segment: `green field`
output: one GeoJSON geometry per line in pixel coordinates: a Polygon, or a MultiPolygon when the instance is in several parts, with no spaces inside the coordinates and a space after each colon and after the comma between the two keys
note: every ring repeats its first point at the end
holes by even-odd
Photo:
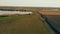
{"type": "Polygon", "coordinates": [[[39,16],[33,15],[27,15],[25,16],[12,16],[4,17],[0,17],[0,34],[52,34],[52,33],[45,25],[38,17],[39,16]]]}

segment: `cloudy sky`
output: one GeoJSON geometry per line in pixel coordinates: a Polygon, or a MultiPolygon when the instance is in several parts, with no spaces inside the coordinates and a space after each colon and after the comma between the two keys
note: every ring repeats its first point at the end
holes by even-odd
{"type": "Polygon", "coordinates": [[[30,7],[28,6],[35,7],[60,7],[60,0],[0,0],[0,6],[23,6],[30,7]]]}

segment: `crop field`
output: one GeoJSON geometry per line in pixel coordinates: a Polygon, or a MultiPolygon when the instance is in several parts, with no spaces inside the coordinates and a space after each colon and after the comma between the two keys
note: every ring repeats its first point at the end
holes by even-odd
{"type": "Polygon", "coordinates": [[[55,11],[49,10],[44,10],[40,12],[39,10],[39,12],[43,18],[48,22],[46,23],[49,23],[51,28],[56,32],[54,33],[60,34],[60,10],[53,10],[55,11]]]}
{"type": "Polygon", "coordinates": [[[55,31],[60,34],[60,15],[55,15],[53,16],[47,16],[47,20],[49,21],[52,26],[54,30],[55,31]]]}
{"type": "Polygon", "coordinates": [[[0,17],[0,34],[52,34],[52,32],[46,27],[44,22],[37,17],[39,16],[33,15],[26,15],[22,16],[12,16],[4,17],[0,17]]]}

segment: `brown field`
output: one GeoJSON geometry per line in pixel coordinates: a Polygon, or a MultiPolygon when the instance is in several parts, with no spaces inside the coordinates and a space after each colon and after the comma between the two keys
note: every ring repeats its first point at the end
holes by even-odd
{"type": "Polygon", "coordinates": [[[52,11],[54,10],[43,10],[38,12],[43,15],[60,15],[60,11],[58,10],[54,11],[56,10],[52,11]]]}
{"type": "Polygon", "coordinates": [[[0,34],[52,34],[52,31],[49,31],[51,30],[47,28],[44,22],[39,19],[38,16],[34,15],[28,15],[24,16],[14,16],[4,17],[0,17],[0,34]]]}

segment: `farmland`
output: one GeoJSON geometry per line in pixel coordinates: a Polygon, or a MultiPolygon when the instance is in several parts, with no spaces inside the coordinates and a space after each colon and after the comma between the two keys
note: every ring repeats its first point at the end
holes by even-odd
{"type": "Polygon", "coordinates": [[[47,23],[42,20],[41,17],[40,13],[37,12],[42,10],[40,9],[46,9],[44,8],[38,7],[40,8],[36,7],[0,7],[1,12],[2,10],[5,11],[26,11],[24,12],[28,11],[32,11],[33,14],[24,15],[20,15],[16,16],[15,14],[11,16],[12,15],[7,16],[5,15],[1,16],[0,14],[0,34],[54,34],[54,33],[51,28],[47,25],[47,23]]]}
{"type": "Polygon", "coordinates": [[[40,19],[39,19],[37,15],[25,15],[23,16],[12,16],[4,17],[0,17],[0,34],[52,34],[52,32],[50,31],[51,30],[46,27],[44,22],[40,19]]]}
{"type": "Polygon", "coordinates": [[[40,13],[41,15],[50,26],[54,31],[56,34],[60,34],[60,10],[43,10],[39,11],[39,15],[40,13]]]}

